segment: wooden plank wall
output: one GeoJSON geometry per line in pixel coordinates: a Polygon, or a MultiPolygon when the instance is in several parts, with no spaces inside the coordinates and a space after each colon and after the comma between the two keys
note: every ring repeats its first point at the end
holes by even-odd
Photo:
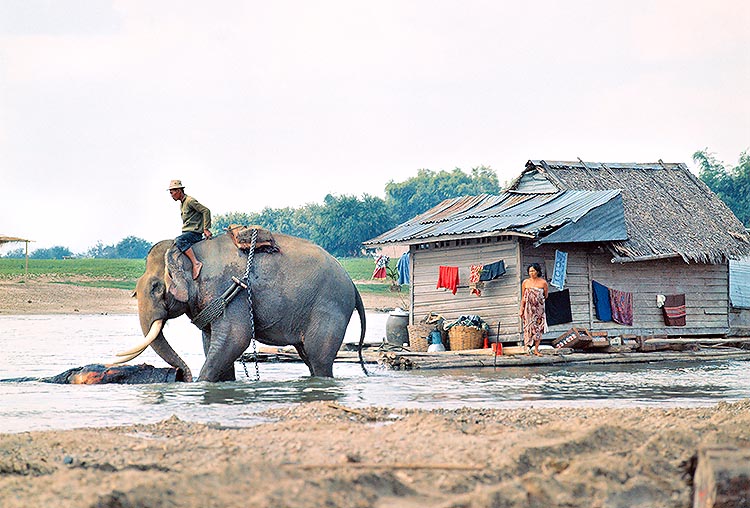
{"type": "MultiPolygon", "coordinates": [[[[559,249],[568,253],[566,285],[570,292],[573,323],[551,326],[544,339],[555,337],[576,325],[585,327],[593,331],[608,331],[610,335],[627,334],[650,335],[654,334],[679,335],[695,335],[724,334],[728,332],[728,268],[727,264],[713,265],[696,263],[686,264],[680,258],[621,264],[611,264],[611,255],[570,245],[559,245],[559,249]],[[592,279],[612,288],[634,293],[634,322],[633,327],[596,320],[590,283],[592,279]],[[656,294],[679,294],[686,293],[687,323],[686,327],[668,327],[664,325],[661,308],[656,307],[656,294]]],[[[549,280],[554,262],[555,248],[548,246],[533,248],[530,242],[522,241],[521,260],[524,267],[533,262],[538,262],[549,280]]]]}
{"type": "Polygon", "coordinates": [[[430,312],[436,312],[444,316],[446,320],[453,320],[464,314],[475,314],[487,321],[491,329],[490,340],[495,341],[498,333],[498,322],[501,341],[518,341],[520,326],[518,314],[520,299],[520,279],[518,242],[516,237],[504,236],[478,239],[438,242],[431,242],[426,250],[411,246],[412,275],[412,322],[418,322],[430,312]],[[485,283],[480,297],[471,294],[468,285],[470,264],[487,264],[504,259],[507,272],[502,277],[485,283]],[[459,266],[459,286],[456,295],[445,289],[436,289],[439,268],[441,266],[459,266]]]}
{"type": "Polygon", "coordinates": [[[595,328],[622,333],[681,335],[722,334],[728,333],[728,263],[715,265],[696,263],[687,264],[679,258],[675,259],[619,264],[610,263],[611,256],[592,256],[592,278],[606,286],[634,293],[634,332],[630,327],[619,325],[613,322],[594,321],[595,328]],[[668,327],[664,325],[661,309],[656,307],[656,294],[682,294],[686,294],[686,306],[687,314],[685,327],[668,327]]]}

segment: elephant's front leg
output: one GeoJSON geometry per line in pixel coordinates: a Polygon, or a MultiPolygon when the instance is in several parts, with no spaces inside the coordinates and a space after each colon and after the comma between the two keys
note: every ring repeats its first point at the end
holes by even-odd
{"type": "Polygon", "coordinates": [[[235,362],[248,347],[250,340],[250,327],[241,319],[232,319],[228,311],[223,317],[211,324],[211,328],[207,338],[204,332],[204,349],[207,345],[205,362],[200,373],[199,380],[211,382],[232,381],[236,380],[235,369],[235,362]]]}

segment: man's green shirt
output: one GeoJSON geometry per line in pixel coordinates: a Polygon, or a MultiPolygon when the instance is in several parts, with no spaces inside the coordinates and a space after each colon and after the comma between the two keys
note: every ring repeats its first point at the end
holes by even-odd
{"type": "Polygon", "coordinates": [[[204,229],[210,229],[211,225],[211,214],[209,209],[198,202],[195,198],[186,195],[184,199],[181,203],[181,214],[183,223],[182,232],[195,232],[202,233],[204,229]]]}

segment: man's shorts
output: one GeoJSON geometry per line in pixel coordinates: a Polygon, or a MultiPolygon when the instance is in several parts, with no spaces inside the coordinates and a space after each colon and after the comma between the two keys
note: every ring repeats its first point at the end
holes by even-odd
{"type": "Polygon", "coordinates": [[[197,232],[184,232],[175,239],[175,243],[178,248],[181,252],[185,252],[187,250],[193,245],[198,242],[202,240],[202,234],[197,232]]]}

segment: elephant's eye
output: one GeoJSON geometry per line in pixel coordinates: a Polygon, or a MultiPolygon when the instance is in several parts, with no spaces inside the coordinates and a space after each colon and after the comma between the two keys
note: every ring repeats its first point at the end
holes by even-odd
{"type": "Polygon", "coordinates": [[[157,280],[152,283],[151,288],[151,293],[152,295],[157,294],[163,292],[163,283],[157,280]]]}

